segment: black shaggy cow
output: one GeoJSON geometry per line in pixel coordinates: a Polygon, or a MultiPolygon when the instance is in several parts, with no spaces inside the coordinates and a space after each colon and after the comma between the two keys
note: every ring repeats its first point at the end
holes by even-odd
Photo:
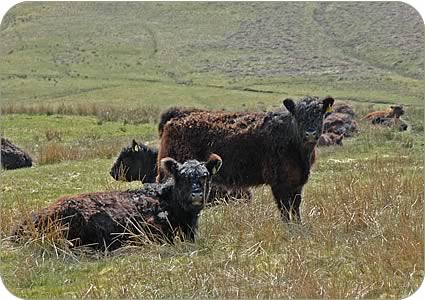
{"type": "Polygon", "coordinates": [[[1,137],[1,164],[2,168],[10,170],[11,169],[23,168],[32,166],[32,159],[28,154],[5,138],[1,137]]]}
{"type": "Polygon", "coordinates": [[[372,124],[374,125],[378,125],[388,127],[392,127],[397,128],[401,131],[403,131],[407,130],[409,126],[407,122],[403,120],[399,117],[394,117],[390,118],[386,117],[377,117],[372,120],[372,124]]]}
{"type": "MultiPolygon", "coordinates": [[[[156,165],[157,161],[158,149],[136,142],[134,139],[130,145],[123,148],[110,171],[110,175],[116,180],[121,180],[129,182],[139,180],[145,183],[154,183],[157,173],[156,165]]],[[[215,186],[212,187],[207,200],[208,203],[216,203],[216,199],[224,200],[241,199],[249,199],[253,196],[249,190],[227,189],[221,187],[215,186]]]]}
{"type": "MultiPolygon", "coordinates": [[[[290,98],[282,101],[287,110],[264,113],[246,113],[235,116],[235,113],[219,112],[194,112],[185,117],[168,122],[164,126],[158,157],[158,163],[164,157],[170,156],[179,161],[190,159],[204,160],[212,153],[216,153],[222,157],[224,164],[220,174],[213,179],[213,183],[229,188],[244,188],[265,184],[270,185],[278,207],[281,212],[284,222],[290,221],[290,215],[295,222],[300,220],[300,208],[302,188],[307,181],[310,173],[310,169],[315,157],[315,148],[322,131],[324,114],[330,109],[334,102],[334,98],[328,97],[321,101],[316,97],[305,97],[296,104],[290,98]]],[[[158,180],[162,180],[165,175],[159,173],[158,180]]]]}
{"type": "Polygon", "coordinates": [[[52,223],[63,227],[65,237],[75,245],[86,245],[101,249],[114,249],[121,246],[132,235],[136,234],[150,240],[158,240],[172,242],[175,236],[180,234],[186,239],[193,241],[195,235],[199,213],[204,206],[204,196],[208,188],[210,177],[218,171],[222,162],[219,156],[212,154],[206,163],[201,163],[196,160],[189,160],[182,164],[171,158],[165,158],[161,160],[161,169],[171,177],[165,184],[146,184],[144,189],[124,191],[90,193],[59,198],[55,203],[33,215],[31,222],[25,221],[14,231],[13,235],[18,238],[28,233],[28,228],[35,228],[39,231],[44,232],[48,231],[52,223]]]}
{"type": "Polygon", "coordinates": [[[138,144],[134,139],[130,145],[123,148],[117,158],[110,171],[110,175],[116,180],[122,180],[130,182],[135,180],[139,180],[145,183],[151,183],[155,182],[156,172],[157,174],[156,165],[157,157],[158,153],[158,149],[139,143],[138,144]]]}

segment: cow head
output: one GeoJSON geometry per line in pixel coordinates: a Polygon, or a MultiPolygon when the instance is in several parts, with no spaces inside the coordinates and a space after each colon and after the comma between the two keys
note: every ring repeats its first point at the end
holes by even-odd
{"type": "Polygon", "coordinates": [[[388,117],[395,117],[397,118],[403,115],[405,111],[404,110],[402,105],[394,105],[390,106],[390,110],[391,109],[389,114],[388,117]]]}
{"type": "Polygon", "coordinates": [[[297,103],[290,99],[285,99],[283,103],[286,109],[293,115],[296,125],[296,131],[303,144],[307,146],[315,146],[322,132],[324,115],[332,111],[332,106],[334,102],[334,98],[328,97],[320,101],[317,97],[309,97],[307,96],[297,103]]]}
{"type": "Polygon", "coordinates": [[[134,139],[129,146],[123,148],[110,171],[110,175],[116,180],[122,180],[127,181],[140,180],[144,182],[154,182],[155,180],[156,169],[157,149],[151,148],[143,144],[137,143],[134,139]]]}
{"type": "Polygon", "coordinates": [[[211,176],[215,175],[219,170],[222,164],[221,158],[217,154],[212,154],[207,162],[202,163],[196,160],[188,160],[182,164],[173,159],[168,157],[161,160],[161,170],[166,174],[174,179],[174,201],[177,201],[179,205],[187,209],[190,209],[194,207],[201,208],[203,207],[206,200],[206,195],[209,189],[209,187],[211,176]]]}

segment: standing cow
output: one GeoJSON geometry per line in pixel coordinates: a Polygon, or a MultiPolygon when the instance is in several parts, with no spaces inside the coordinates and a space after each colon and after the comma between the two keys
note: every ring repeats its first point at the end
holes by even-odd
{"type": "MultiPolygon", "coordinates": [[[[310,169],[315,157],[315,148],[322,131],[324,114],[330,111],[334,102],[334,98],[328,97],[321,101],[316,97],[305,97],[297,103],[290,99],[285,99],[283,103],[287,111],[282,110],[274,112],[262,113],[246,113],[233,117],[235,113],[219,112],[194,112],[187,116],[166,123],[164,127],[158,157],[158,163],[164,157],[170,156],[179,161],[190,159],[205,160],[212,152],[216,153],[222,157],[224,165],[219,175],[214,178],[213,183],[229,188],[246,188],[263,184],[270,185],[276,202],[284,222],[295,221],[300,221],[300,208],[302,188],[307,181],[310,173],[310,169]]],[[[164,174],[158,173],[158,181],[163,180],[164,174]]]]}

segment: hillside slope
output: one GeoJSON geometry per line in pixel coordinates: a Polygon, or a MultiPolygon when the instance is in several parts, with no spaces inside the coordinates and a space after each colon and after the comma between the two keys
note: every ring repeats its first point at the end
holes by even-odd
{"type": "MultiPolygon", "coordinates": [[[[182,2],[168,3],[61,2],[57,3],[21,3],[11,9],[2,20],[0,35],[0,72],[3,95],[2,101],[64,99],[71,94],[96,94],[95,99],[113,100],[114,88],[126,89],[141,84],[165,83],[169,89],[179,85],[223,86],[227,88],[253,87],[263,85],[267,91],[289,94],[288,87],[280,88],[281,82],[299,82],[327,87],[324,92],[352,89],[350,97],[365,100],[366,95],[355,95],[358,90],[382,91],[370,98],[394,97],[389,102],[402,97],[409,103],[421,103],[424,71],[424,24],[420,16],[412,7],[400,2],[340,3],[336,2],[318,3],[298,2],[186,3],[182,2]]],[[[149,101],[138,95],[137,99],[149,101]]]]}

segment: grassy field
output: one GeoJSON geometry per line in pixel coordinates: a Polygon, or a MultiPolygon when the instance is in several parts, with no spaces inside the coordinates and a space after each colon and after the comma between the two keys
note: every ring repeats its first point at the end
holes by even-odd
{"type": "Polygon", "coordinates": [[[305,3],[301,2],[287,3],[136,3],[41,2],[19,4],[11,9],[2,21],[0,31],[1,134],[30,153],[36,163],[33,168],[1,172],[0,249],[0,275],[7,288],[19,298],[105,298],[401,298],[412,294],[422,283],[424,273],[423,252],[424,139],[423,74],[424,29],[422,20],[412,8],[402,3],[305,3]],[[12,228],[32,211],[47,205],[59,196],[93,191],[120,190],[138,187],[139,183],[114,182],[108,173],[118,151],[133,139],[157,145],[156,120],[161,109],[173,105],[232,110],[266,110],[277,108],[285,97],[297,98],[308,94],[321,96],[330,95],[353,106],[359,118],[370,110],[398,102],[406,106],[405,118],[412,126],[406,133],[387,128],[374,128],[360,120],[360,134],[344,141],[344,147],[319,148],[318,160],[304,189],[302,208],[303,225],[282,225],[269,187],[255,187],[253,199],[214,206],[201,212],[199,236],[194,244],[178,241],[173,245],[128,246],[111,253],[93,253],[84,249],[69,249],[63,241],[39,238],[18,245],[7,240],[12,228]]]}

